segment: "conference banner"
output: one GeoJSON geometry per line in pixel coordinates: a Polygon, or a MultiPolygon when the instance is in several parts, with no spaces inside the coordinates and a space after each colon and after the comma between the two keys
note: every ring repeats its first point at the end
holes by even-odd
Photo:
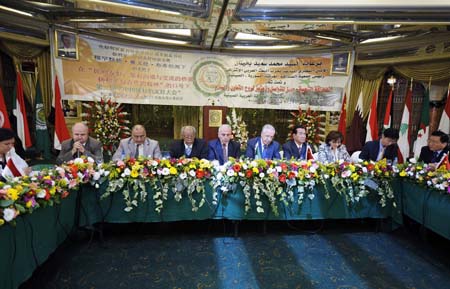
{"type": "Polygon", "coordinates": [[[55,58],[55,67],[63,85],[63,99],[90,101],[104,95],[113,96],[116,101],[124,103],[143,104],[200,106],[209,105],[221,105],[231,107],[295,110],[301,105],[325,111],[340,111],[344,88],[349,80],[349,75],[343,74],[335,75],[331,73],[332,54],[274,56],[255,56],[164,50],[146,48],[101,40],[80,35],[78,46],[79,59],[55,58]]]}

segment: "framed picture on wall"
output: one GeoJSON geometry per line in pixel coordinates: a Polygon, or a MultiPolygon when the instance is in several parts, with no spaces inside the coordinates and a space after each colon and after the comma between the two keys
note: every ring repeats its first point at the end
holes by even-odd
{"type": "Polygon", "coordinates": [[[55,30],[55,49],[57,57],[72,60],[78,60],[78,36],[76,33],[65,31],[59,30],[55,30]]]}
{"type": "Polygon", "coordinates": [[[347,75],[348,74],[349,66],[350,54],[349,52],[346,52],[342,53],[333,53],[332,55],[331,68],[331,73],[334,74],[343,74],[347,75]]]}

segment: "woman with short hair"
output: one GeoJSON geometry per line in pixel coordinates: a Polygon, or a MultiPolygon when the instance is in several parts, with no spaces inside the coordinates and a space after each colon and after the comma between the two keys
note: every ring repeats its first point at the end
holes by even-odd
{"type": "Polygon", "coordinates": [[[346,148],[342,143],[343,139],[343,135],[338,131],[330,131],[326,137],[325,143],[321,144],[318,151],[318,161],[324,163],[329,163],[336,162],[341,160],[346,161],[350,161],[350,156],[346,148]]]}
{"type": "Polygon", "coordinates": [[[20,176],[27,175],[31,172],[31,168],[27,164],[15,151],[14,147],[15,139],[15,133],[10,129],[4,128],[0,128],[0,180],[5,180],[9,178],[20,176]]]}

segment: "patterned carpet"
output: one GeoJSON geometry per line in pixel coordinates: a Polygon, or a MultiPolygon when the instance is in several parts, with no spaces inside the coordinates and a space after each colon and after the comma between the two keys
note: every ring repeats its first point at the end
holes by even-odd
{"type": "Polygon", "coordinates": [[[95,241],[89,244],[88,239],[75,240],[72,236],[20,289],[50,289],[81,288],[98,289],[125,288],[129,289],[160,288],[215,288],[219,289],[240,288],[287,288],[450,288],[450,261],[448,252],[439,252],[449,245],[449,240],[441,240],[424,243],[415,235],[416,231],[399,230],[389,233],[376,233],[371,226],[342,223],[335,225],[327,224],[321,231],[312,233],[304,228],[304,223],[299,222],[289,227],[279,223],[268,224],[268,234],[263,234],[261,223],[254,222],[244,223],[238,238],[231,237],[232,229],[230,222],[211,225],[211,221],[190,223],[111,225],[106,230],[105,243],[95,241]],[[221,225],[225,231],[220,232],[221,225]]]}

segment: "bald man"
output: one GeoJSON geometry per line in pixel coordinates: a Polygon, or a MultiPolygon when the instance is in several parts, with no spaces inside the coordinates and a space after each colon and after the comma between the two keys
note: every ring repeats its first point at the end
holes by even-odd
{"type": "Polygon", "coordinates": [[[112,158],[113,161],[122,160],[127,157],[137,158],[141,156],[149,158],[159,159],[162,157],[158,141],[151,139],[146,136],[146,130],[143,125],[137,124],[132,128],[131,137],[121,140],[120,144],[118,148],[114,154],[112,158]]]}
{"type": "Polygon", "coordinates": [[[227,124],[224,124],[219,127],[218,132],[218,138],[214,140],[208,142],[208,146],[209,150],[208,157],[209,160],[218,160],[221,165],[228,161],[228,157],[239,158],[240,154],[240,143],[233,141],[232,136],[233,138],[231,126],[227,124]]]}
{"type": "Polygon", "coordinates": [[[72,131],[72,139],[68,140],[62,142],[61,146],[61,150],[55,162],[59,165],[65,162],[67,162],[81,156],[91,157],[98,163],[103,162],[103,157],[102,146],[101,142],[89,136],[89,130],[86,124],[80,122],[73,124],[72,131]]]}

